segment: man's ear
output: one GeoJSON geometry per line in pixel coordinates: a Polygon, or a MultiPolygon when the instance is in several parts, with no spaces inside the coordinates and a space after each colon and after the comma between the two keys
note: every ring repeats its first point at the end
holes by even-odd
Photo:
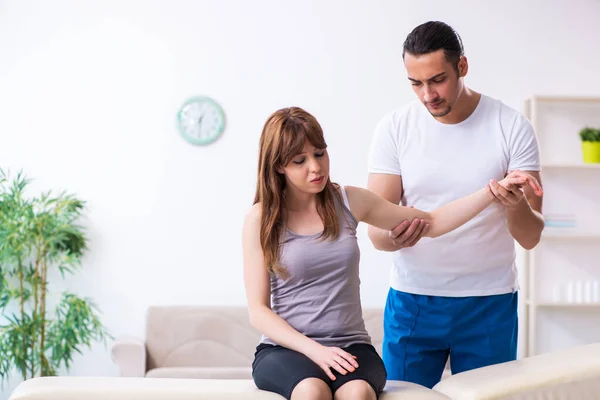
{"type": "Polygon", "coordinates": [[[459,78],[460,76],[461,78],[466,76],[468,71],[468,62],[466,56],[462,56],[459,60],[458,65],[459,78]]]}

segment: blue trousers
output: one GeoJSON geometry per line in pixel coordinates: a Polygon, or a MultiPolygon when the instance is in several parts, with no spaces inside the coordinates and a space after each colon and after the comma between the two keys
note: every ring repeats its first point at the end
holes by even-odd
{"type": "Polygon", "coordinates": [[[517,305],[518,301],[518,293],[487,296],[461,297],[443,297],[412,294],[389,289],[384,315],[384,333],[382,353],[389,380],[398,380],[412,382],[431,388],[439,382],[449,355],[452,374],[516,359],[518,327],[517,305]]]}

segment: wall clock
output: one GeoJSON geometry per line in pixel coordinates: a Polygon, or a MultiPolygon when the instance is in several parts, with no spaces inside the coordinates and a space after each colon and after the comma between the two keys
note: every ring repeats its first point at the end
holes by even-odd
{"type": "Polygon", "coordinates": [[[225,125],[225,115],[223,110],[217,102],[208,97],[200,96],[189,98],[180,108],[177,115],[178,127],[181,135],[190,143],[196,145],[207,145],[212,143],[218,139],[224,131],[225,125]]]}

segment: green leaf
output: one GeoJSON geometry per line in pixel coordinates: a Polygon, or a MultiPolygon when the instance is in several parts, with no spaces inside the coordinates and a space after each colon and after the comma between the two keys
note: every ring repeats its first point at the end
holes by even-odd
{"type": "Polygon", "coordinates": [[[9,303],[12,297],[11,294],[11,289],[9,283],[5,274],[5,268],[0,266],[0,313],[4,310],[9,303]]]}
{"type": "Polygon", "coordinates": [[[589,127],[584,127],[584,128],[580,130],[579,134],[582,141],[595,142],[600,141],[600,129],[597,129],[589,127]]]}
{"type": "Polygon", "coordinates": [[[51,365],[55,368],[59,368],[62,362],[68,370],[73,359],[74,353],[82,354],[82,346],[90,348],[93,341],[103,341],[110,336],[105,330],[99,320],[95,306],[91,300],[86,298],[80,298],[66,291],[63,295],[55,313],[57,317],[52,323],[49,331],[48,342],[48,347],[52,350],[50,360],[51,365]]]}
{"type": "Polygon", "coordinates": [[[49,276],[57,276],[49,272],[56,268],[64,278],[66,274],[72,274],[82,267],[81,260],[87,248],[87,239],[85,230],[79,223],[85,207],[85,202],[66,192],[55,194],[48,190],[35,197],[29,197],[26,192],[31,181],[20,171],[15,178],[0,168],[0,311],[4,325],[0,326],[0,379],[3,383],[8,377],[9,371],[16,369],[24,377],[55,375],[62,365],[68,368],[72,365],[74,354],[80,354],[95,341],[106,341],[108,335],[101,323],[92,301],[67,292],[63,294],[57,308],[49,310],[46,303],[49,276]],[[9,303],[13,312],[8,314],[9,303]]]}

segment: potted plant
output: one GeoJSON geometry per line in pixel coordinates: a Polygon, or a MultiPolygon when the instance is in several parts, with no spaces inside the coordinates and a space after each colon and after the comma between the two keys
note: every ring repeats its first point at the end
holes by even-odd
{"type": "Polygon", "coordinates": [[[583,159],[584,163],[600,163],[600,129],[596,129],[589,127],[584,127],[579,133],[580,137],[582,141],[582,145],[583,159]]]}
{"type": "Polygon", "coordinates": [[[0,168],[0,380],[3,384],[16,371],[25,379],[40,376],[56,375],[60,367],[69,368],[75,354],[80,353],[83,347],[90,347],[93,341],[104,341],[109,336],[99,320],[96,308],[91,300],[69,292],[53,293],[49,281],[52,270],[57,269],[63,278],[77,270],[87,245],[84,229],[77,223],[84,208],[84,202],[65,192],[54,197],[50,191],[29,199],[24,192],[30,182],[20,173],[13,179],[0,168]]]}

